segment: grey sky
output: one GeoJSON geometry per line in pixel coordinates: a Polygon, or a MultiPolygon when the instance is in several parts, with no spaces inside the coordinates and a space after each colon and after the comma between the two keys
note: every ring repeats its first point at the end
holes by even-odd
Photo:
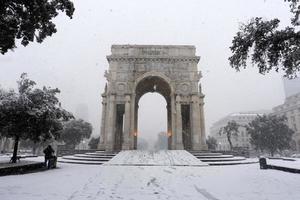
{"type": "MultiPolygon", "coordinates": [[[[41,44],[31,44],[25,48],[20,46],[14,51],[0,57],[0,84],[4,87],[16,88],[16,81],[22,72],[27,72],[40,86],[47,85],[61,89],[60,97],[64,107],[75,113],[79,105],[86,104],[88,108],[88,120],[93,123],[95,135],[99,133],[101,106],[101,100],[100,95],[103,91],[106,80],[103,75],[108,66],[105,56],[110,54],[110,45],[115,44],[153,44],[196,45],[197,55],[201,56],[199,67],[203,74],[202,83],[202,88],[205,95],[205,112],[207,133],[211,124],[215,121],[231,112],[265,109],[269,109],[283,102],[284,96],[282,82],[280,74],[272,73],[265,76],[259,75],[254,67],[238,73],[229,67],[228,60],[230,53],[229,47],[240,22],[245,22],[255,16],[261,16],[267,18],[280,17],[284,24],[288,24],[290,15],[288,5],[281,0],[253,0],[249,1],[241,0],[212,1],[204,0],[126,0],[78,0],[74,1],[76,9],[72,21],[62,14],[55,21],[57,25],[58,32],[41,44]]],[[[160,103],[156,106],[157,102],[164,102],[163,98],[155,96],[152,101],[148,94],[140,103],[143,105],[141,109],[149,110],[139,124],[145,134],[157,133],[165,129],[166,125],[162,125],[166,120],[164,104],[160,103]],[[146,122],[154,120],[156,125],[146,122]]]]}

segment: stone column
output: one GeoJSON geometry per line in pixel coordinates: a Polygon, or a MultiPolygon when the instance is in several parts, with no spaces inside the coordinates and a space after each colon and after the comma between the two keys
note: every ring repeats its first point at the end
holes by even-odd
{"type": "Polygon", "coordinates": [[[130,124],[130,130],[129,134],[130,142],[129,140],[130,146],[130,150],[133,150],[134,148],[134,141],[135,125],[135,115],[136,117],[135,110],[135,101],[136,95],[133,93],[131,97],[130,108],[131,112],[130,119],[131,117],[130,124]]]}
{"type": "Polygon", "coordinates": [[[108,112],[107,118],[107,122],[105,131],[106,137],[106,151],[112,152],[113,150],[114,152],[115,134],[115,129],[116,113],[115,115],[116,110],[115,99],[115,95],[113,94],[111,94],[109,100],[109,104],[107,114],[108,112]]]}
{"type": "Polygon", "coordinates": [[[204,95],[202,96],[200,96],[200,122],[201,138],[201,149],[203,150],[207,150],[208,148],[206,142],[205,124],[204,111],[204,103],[203,101],[204,95]]]}
{"type": "Polygon", "coordinates": [[[133,149],[137,149],[138,132],[138,112],[139,106],[137,105],[135,105],[135,107],[134,114],[135,112],[134,125],[133,140],[133,149]]]}
{"type": "Polygon", "coordinates": [[[171,96],[171,109],[170,107],[171,111],[171,135],[172,133],[171,142],[171,150],[175,150],[176,148],[176,114],[175,97],[172,93],[171,96]]]}
{"type": "Polygon", "coordinates": [[[126,95],[125,98],[125,109],[124,126],[124,131],[123,138],[122,150],[129,150],[130,148],[130,130],[131,116],[131,112],[130,99],[130,95],[126,95]]]}
{"type": "Polygon", "coordinates": [[[176,145],[175,149],[177,150],[181,150],[185,148],[183,146],[182,135],[182,123],[181,106],[180,98],[178,95],[176,98],[176,145]]]}
{"type": "Polygon", "coordinates": [[[107,108],[106,96],[103,95],[102,98],[103,99],[102,102],[102,114],[100,134],[100,140],[98,144],[98,149],[101,150],[105,150],[105,130],[106,116],[107,118],[106,113],[106,106],[107,108]]]}
{"type": "Polygon", "coordinates": [[[200,150],[201,148],[201,136],[200,119],[200,113],[199,100],[198,102],[199,97],[197,95],[193,95],[191,98],[191,102],[192,120],[191,118],[192,124],[190,125],[192,125],[191,129],[192,133],[192,149],[195,150],[200,150]]]}
{"type": "Polygon", "coordinates": [[[166,107],[167,109],[167,133],[168,141],[168,145],[167,149],[170,150],[172,149],[172,130],[171,132],[172,127],[170,126],[172,126],[171,119],[171,109],[170,102],[168,102],[166,107]]]}

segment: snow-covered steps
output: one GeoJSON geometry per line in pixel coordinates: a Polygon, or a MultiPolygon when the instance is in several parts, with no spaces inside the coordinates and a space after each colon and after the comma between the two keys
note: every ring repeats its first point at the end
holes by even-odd
{"type": "Polygon", "coordinates": [[[230,157],[228,158],[224,157],[226,158],[221,157],[219,158],[214,157],[210,158],[201,158],[200,160],[204,162],[219,162],[234,161],[242,161],[247,159],[244,157],[230,157]]]}
{"type": "Polygon", "coordinates": [[[199,159],[210,159],[214,158],[218,159],[223,158],[232,158],[235,156],[231,155],[222,155],[216,156],[214,155],[210,156],[204,155],[206,156],[200,155],[193,155],[199,159]]]}
{"type": "Polygon", "coordinates": [[[220,156],[224,154],[220,153],[208,152],[196,151],[188,151],[195,156],[209,156],[207,157],[216,156],[220,156]]]}
{"type": "Polygon", "coordinates": [[[248,158],[243,160],[237,161],[224,161],[226,162],[222,161],[211,162],[207,163],[211,166],[227,165],[234,165],[249,164],[258,163],[258,159],[255,158],[249,159],[248,158]]]}
{"type": "Polygon", "coordinates": [[[58,159],[58,162],[64,163],[79,164],[86,164],[97,165],[101,165],[107,162],[112,159],[116,154],[117,156],[117,152],[113,153],[109,153],[104,151],[97,151],[93,153],[77,154],[68,156],[64,156],[58,159]]]}
{"type": "Polygon", "coordinates": [[[154,151],[156,152],[150,151],[130,150],[128,151],[122,151],[108,162],[104,164],[106,165],[129,166],[207,166],[209,165],[201,161],[192,155],[188,152],[184,150],[168,150],[154,151]]]}
{"type": "Polygon", "coordinates": [[[236,157],[232,155],[224,155],[221,153],[204,152],[200,151],[190,151],[190,153],[203,162],[204,162],[210,165],[230,165],[245,164],[256,163],[259,161],[256,159],[248,159],[244,157],[236,157]]]}

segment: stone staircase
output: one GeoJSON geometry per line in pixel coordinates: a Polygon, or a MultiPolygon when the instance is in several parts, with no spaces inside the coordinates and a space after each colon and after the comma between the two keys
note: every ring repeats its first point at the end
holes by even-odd
{"type": "Polygon", "coordinates": [[[256,159],[250,159],[243,157],[230,155],[226,155],[221,153],[208,152],[200,151],[189,151],[190,153],[203,162],[204,162],[210,165],[230,165],[247,164],[256,163],[259,161],[256,159]]]}
{"type": "Polygon", "coordinates": [[[118,154],[118,152],[112,152],[114,153],[102,151],[95,151],[97,152],[81,154],[77,154],[65,156],[58,158],[58,162],[62,163],[81,164],[100,165],[101,165],[107,162],[112,159],[112,158],[118,154]]]}

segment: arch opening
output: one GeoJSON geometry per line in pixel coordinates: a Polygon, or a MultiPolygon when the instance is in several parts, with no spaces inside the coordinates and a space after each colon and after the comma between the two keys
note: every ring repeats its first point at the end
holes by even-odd
{"type": "Polygon", "coordinates": [[[171,143],[171,135],[169,134],[171,131],[171,95],[172,91],[169,83],[161,77],[157,76],[148,76],[140,80],[136,86],[135,113],[135,117],[134,121],[136,134],[134,140],[134,148],[139,149],[144,148],[140,145],[143,140],[143,137],[139,138],[138,137],[141,131],[148,131],[150,135],[151,127],[153,131],[157,131],[157,133],[153,133],[151,134],[157,137],[151,141],[148,148],[153,150],[160,149],[170,149],[171,143]],[[148,117],[155,118],[155,116],[150,116],[144,111],[148,109],[152,114],[155,110],[162,113],[160,117],[159,115],[157,120],[153,123],[153,127],[149,126],[148,130],[143,127],[139,130],[139,123],[138,119],[140,114],[141,114],[141,121],[144,123],[148,123],[144,121],[148,117]],[[153,129],[155,123],[159,123],[160,121],[164,122],[165,126],[161,125],[162,129],[163,130],[153,129]],[[143,104],[139,104],[141,98],[144,99],[144,96],[149,103],[143,104]],[[141,112],[140,112],[139,105],[146,106],[149,108],[141,108],[141,112]],[[159,95],[154,96],[149,93],[158,93],[159,95]],[[164,102],[161,98],[161,95],[165,100],[164,102]],[[164,110],[167,112],[160,112],[164,110]],[[165,120],[161,119],[162,116],[165,120]],[[166,109],[162,108],[165,107],[166,109]],[[155,144],[153,143],[158,142],[155,144]]]}
{"type": "Polygon", "coordinates": [[[159,150],[164,150],[168,149],[167,123],[167,115],[166,102],[164,98],[160,94],[155,92],[156,93],[147,93],[143,95],[140,99],[138,103],[139,108],[138,112],[139,118],[138,122],[137,145],[137,150],[150,150],[154,151],[159,150]]]}

